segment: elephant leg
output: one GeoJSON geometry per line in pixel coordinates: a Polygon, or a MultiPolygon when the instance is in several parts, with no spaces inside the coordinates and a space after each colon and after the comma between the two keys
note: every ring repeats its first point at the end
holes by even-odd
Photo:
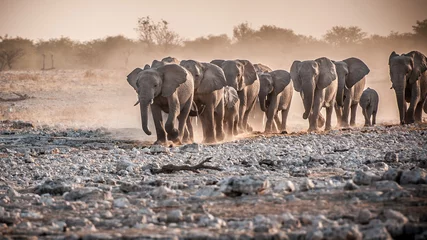
{"type": "Polygon", "coordinates": [[[289,111],[289,108],[286,109],[281,111],[283,112],[281,112],[282,116],[281,129],[279,130],[283,133],[287,133],[287,119],[289,111]]]}
{"type": "Polygon", "coordinates": [[[251,113],[255,105],[256,101],[253,101],[251,105],[248,106],[245,112],[243,122],[244,126],[246,130],[246,131],[251,132],[253,131],[253,129],[250,125],[248,121],[250,113],[251,113]]]}
{"type": "Polygon", "coordinates": [[[281,121],[277,112],[274,117],[275,127],[274,131],[276,132],[280,132],[281,128],[281,121]]]}
{"type": "Polygon", "coordinates": [[[154,144],[164,145],[167,143],[166,136],[166,132],[163,126],[162,112],[161,111],[160,107],[154,104],[151,105],[151,110],[156,131],[157,139],[155,143],[154,144]]]}
{"type": "Polygon", "coordinates": [[[356,117],[357,109],[358,104],[355,104],[351,105],[351,111],[350,126],[355,126],[356,117]]]}
{"type": "Polygon", "coordinates": [[[203,142],[206,143],[212,143],[216,142],[215,133],[214,111],[213,106],[207,105],[204,111],[201,116],[203,120],[202,124],[204,129],[204,133],[205,133],[203,142]]]}
{"type": "MultiPolygon", "coordinates": [[[[180,106],[178,97],[176,93],[175,92],[172,96],[168,97],[168,100],[169,112],[167,120],[165,124],[165,131],[166,129],[168,139],[174,142],[178,140],[179,140],[179,134],[180,134],[179,130],[175,128],[175,122],[177,118],[180,114],[180,106]]],[[[191,103],[190,106],[191,108],[191,103]]],[[[188,112],[187,115],[188,117],[188,112]]]]}
{"type": "Polygon", "coordinates": [[[424,100],[423,100],[418,103],[416,109],[415,107],[414,119],[415,117],[415,122],[420,123],[422,122],[422,118],[423,104],[424,100]]]}
{"type": "Polygon", "coordinates": [[[238,92],[239,100],[240,100],[239,111],[238,127],[239,133],[241,133],[245,132],[245,125],[243,124],[244,120],[244,115],[246,111],[247,107],[246,95],[246,91],[244,88],[243,90],[238,92]]]}
{"type": "Polygon", "coordinates": [[[237,113],[234,117],[232,122],[231,123],[233,130],[233,136],[235,136],[239,134],[238,129],[238,125],[239,117],[237,113]]]}
{"type": "Polygon", "coordinates": [[[277,112],[278,99],[277,96],[273,96],[271,99],[269,106],[268,106],[266,114],[267,114],[267,120],[265,130],[266,133],[273,132],[277,132],[277,127],[274,121],[276,120],[277,112]]]}
{"type": "Polygon", "coordinates": [[[218,141],[222,141],[225,137],[224,128],[223,126],[224,114],[225,109],[224,108],[224,101],[220,101],[219,105],[217,106],[216,111],[214,115],[215,119],[216,134],[216,138],[218,141]]]}
{"type": "Polygon", "coordinates": [[[376,125],[376,117],[377,111],[375,111],[377,110],[373,111],[372,116],[372,125],[376,125]]]}
{"type": "Polygon", "coordinates": [[[191,120],[191,118],[189,117],[186,122],[186,126],[183,138],[183,143],[190,143],[194,142],[194,134],[192,125],[191,120]]]}
{"type": "Polygon", "coordinates": [[[309,132],[318,130],[318,123],[320,111],[324,100],[324,92],[321,90],[316,90],[314,96],[313,103],[312,112],[309,117],[309,121],[310,125],[308,130],[309,132]]]}
{"type": "Polygon", "coordinates": [[[370,126],[371,122],[370,124],[370,118],[368,114],[367,108],[363,108],[362,111],[363,117],[364,115],[365,122],[364,126],[370,126]]]}
{"type": "Polygon", "coordinates": [[[327,131],[332,129],[331,122],[333,109],[333,105],[332,104],[328,107],[326,107],[326,117],[325,130],[327,131]]]}
{"type": "Polygon", "coordinates": [[[351,101],[350,97],[347,97],[344,101],[343,107],[342,110],[341,123],[341,127],[349,127],[348,120],[350,110],[351,106],[351,101]]]}
{"type": "Polygon", "coordinates": [[[320,108],[318,116],[318,128],[322,128],[325,124],[325,119],[320,111],[322,109],[320,108]]]}
{"type": "Polygon", "coordinates": [[[336,102],[334,105],[337,121],[337,126],[340,127],[342,126],[342,107],[338,106],[338,105],[336,102]]]}
{"type": "Polygon", "coordinates": [[[179,136],[177,140],[175,140],[175,143],[183,142],[182,141],[184,133],[184,132],[187,128],[186,127],[188,122],[187,119],[190,120],[189,117],[189,113],[191,109],[192,101],[192,97],[183,107],[178,117],[178,130],[179,136]]]}
{"type": "Polygon", "coordinates": [[[415,119],[415,109],[417,106],[420,100],[420,90],[419,81],[418,81],[414,84],[412,84],[411,91],[411,95],[410,104],[408,108],[406,113],[408,122],[405,120],[406,123],[414,123],[415,119]]]}

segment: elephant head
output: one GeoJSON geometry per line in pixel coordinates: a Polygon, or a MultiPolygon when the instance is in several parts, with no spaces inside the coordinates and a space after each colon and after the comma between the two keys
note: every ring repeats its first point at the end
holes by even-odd
{"type": "Polygon", "coordinates": [[[254,67],[258,75],[259,76],[264,73],[267,73],[272,71],[272,69],[267,66],[260,63],[256,64],[254,64],[254,67]]]}
{"type": "Polygon", "coordinates": [[[366,76],[370,71],[366,64],[361,60],[357,58],[352,57],[342,61],[338,61],[334,62],[336,68],[336,72],[338,77],[338,88],[336,98],[338,106],[343,106],[344,98],[344,88],[350,88],[355,85],[355,84],[366,76]]]}
{"type": "Polygon", "coordinates": [[[281,70],[277,70],[268,73],[264,73],[259,76],[260,84],[259,98],[260,106],[261,110],[265,112],[267,111],[268,106],[266,106],[266,101],[268,96],[272,94],[276,95],[280,94],[291,81],[291,77],[289,73],[287,71],[281,70]]]}
{"type": "Polygon", "coordinates": [[[228,86],[232,86],[234,88],[238,91],[242,91],[245,86],[252,85],[258,78],[257,74],[253,65],[247,60],[229,60],[222,62],[221,67],[224,72],[228,86]]]}
{"type": "Polygon", "coordinates": [[[187,81],[193,81],[191,74],[179,65],[173,64],[170,64],[154,69],[153,68],[144,70],[137,68],[132,71],[127,77],[128,82],[136,91],[138,95],[138,101],[140,104],[140,110],[143,130],[147,135],[151,135],[151,132],[148,128],[148,108],[157,96],[170,97],[180,85],[187,81]]]}
{"type": "Polygon", "coordinates": [[[223,70],[219,67],[213,64],[209,63],[202,63],[192,60],[184,60],[180,62],[180,65],[187,69],[193,75],[194,81],[194,85],[195,93],[202,94],[212,93],[214,91],[222,89],[223,87],[227,85],[225,76],[223,70]]]}
{"type": "Polygon", "coordinates": [[[156,68],[169,64],[179,64],[179,60],[173,57],[169,57],[171,56],[163,58],[161,61],[155,60],[154,59],[151,65],[151,68],[156,68]]]}
{"type": "Polygon", "coordinates": [[[161,60],[163,63],[172,63],[179,64],[180,62],[177,58],[169,56],[164,58],[161,60]]]}
{"type": "Polygon", "coordinates": [[[314,96],[316,89],[322,90],[330,85],[337,78],[335,65],[327,58],[323,57],[315,60],[303,61],[305,62],[298,61],[294,61],[291,67],[291,71],[290,73],[293,84],[295,91],[299,92],[302,98],[305,111],[303,115],[303,119],[307,119],[310,114],[312,110],[314,100],[314,96]]]}
{"type": "Polygon", "coordinates": [[[401,124],[405,123],[406,108],[405,95],[405,90],[407,85],[416,83],[420,78],[421,74],[423,74],[427,69],[427,61],[426,56],[421,53],[417,51],[412,51],[406,54],[399,55],[393,51],[390,56],[389,59],[390,76],[392,84],[392,87],[395,91],[397,101],[399,110],[400,120],[401,124]]]}
{"type": "Polygon", "coordinates": [[[239,100],[238,94],[236,90],[233,88],[229,86],[226,86],[224,89],[224,97],[225,107],[229,109],[233,108],[235,105],[239,100]]]}

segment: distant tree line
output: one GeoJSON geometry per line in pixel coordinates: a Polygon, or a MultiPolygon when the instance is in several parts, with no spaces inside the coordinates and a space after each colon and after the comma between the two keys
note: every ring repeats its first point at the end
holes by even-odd
{"type": "Polygon", "coordinates": [[[61,69],[90,68],[128,69],[149,63],[154,59],[159,59],[169,55],[181,58],[194,58],[203,61],[209,61],[215,58],[248,58],[255,62],[262,62],[269,63],[273,68],[288,67],[294,59],[308,59],[323,56],[339,59],[355,56],[369,58],[368,63],[381,66],[385,63],[391,51],[406,52],[415,49],[427,52],[427,20],[417,21],[413,27],[413,32],[409,33],[392,32],[387,36],[369,35],[357,26],[346,27],[336,26],[327,31],[321,39],[297,34],[292,30],[270,25],[264,25],[257,29],[253,28],[248,22],[242,23],[233,28],[233,34],[231,38],[225,34],[199,37],[193,40],[184,39],[171,29],[169,23],[164,20],[156,22],[148,16],[139,18],[135,30],[138,35],[138,40],[130,39],[120,35],[84,42],[74,41],[67,37],[36,41],[19,37],[11,37],[7,35],[0,37],[0,71],[11,69],[41,69],[43,55],[53,55],[55,59],[55,67],[61,69]]]}

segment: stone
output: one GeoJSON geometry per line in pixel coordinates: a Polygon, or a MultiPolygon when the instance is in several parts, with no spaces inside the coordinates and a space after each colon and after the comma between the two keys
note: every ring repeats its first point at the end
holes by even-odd
{"type": "Polygon", "coordinates": [[[398,223],[405,224],[408,222],[408,218],[406,217],[401,213],[397,211],[390,209],[385,209],[383,213],[387,220],[388,219],[392,219],[398,222],[398,223]]]}
{"type": "Polygon", "coordinates": [[[350,191],[359,189],[359,186],[355,184],[352,180],[348,180],[345,184],[344,186],[344,190],[346,190],[350,191]]]}
{"type": "Polygon", "coordinates": [[[64,195],[64,199],[68,201],[74,201],[79,200],[83,201],[92,200],[111,200],[112,196],[110,191],[104,191],[98,188],[94,187],[85,187],[81,188],[75,189],[69,192],[68,194],[64,195]]]}
{"type": "Polygon", "coordinates": [[[177,209],[175,210],[169,211],[167,214],[167,222],[173,223],[177,223],[182,221],[183,219],[183,214],[181,210],[177,209]]]}
{"type": "Polygon", "coordinates": [[[177,195],[177,191],[171,189],[165,186],[160,186],[151,191],[150,195],[155,199],[163,199],[173,197],[177,195]]]}
{"type": "Polygon", "coordinates": [[[215,186],[207,186],[198,190],[195,194],[195,196],[203,198],[207,198],[214,197],[224,196],[224,194],[223,193],[219,191],[219,187],[215,186]]]}
{"type": "Polygon", "coordinates": [[[169,148],[166,147],[162,145],[152,145],[150,148],[150,153],[153,154],[170,153],[170,152],[169,148]]]}
{"type": "Polygon", "coordinates": [[[7,196],[12,200],[16,198],[22,197],[21,196],[21,194],[17,192],[14,188],[10,187],[9,186],[6,192],[6,196],[7,196]]]}
{"type": "Polygon", "coordinates": [[[96,230],[96,229],[92,222],[90,221],[86,218],[76,217],[78,218],[68,218],[65,220],[66,226],[72,229],[73,230],[81,230],[83,229],[88,230],[92,230],[92,231],[96,230]]]}
{"type": "Polygon", "coordinates": [[[309,190],[314,189],[315,185],[314,187],[314,184],[311,179],[307,178],[305,178],[301,184],[300,186],[300,190],[303,191],[307,191],[309,190]]]}
{"type": "Polygon", "coordinates": [[[84,235],[82,238],[82,240],[105,240],[116,239],[113,236],[107,233],[91,233],[84,235]]]}
{"type": "Polygon", "coordinates": [[[365,172],[358,170],[355,175],[353,179],[354,183],[355,183],[358,185],[370,185],[372,182],[380,180],[380,177],[370,172],[365,172]]]}
{"type": "Polygon", "coordinates": [[[363,239],[366,240],[392,240],[392,238],[385,227],[381,226],[376,226],[378,227],[373,227],[363,231],[363,239]]]}
{"type": "Polygon", "coordinates": [[[375,186],[377,190],[391,190],[401,190],[402,188],[397,182],[393,181],[384,180],[382,181],[378,181],[374,183],[374,187],[375,186]]]}
{"type": "Polygon", "coordinates": [[[249,195],[253,195],[258,194],[265,190],[270,188],[270,182],[266,179],[250,176],[246,176],[242,177],[232,177],[225,180],[222,183],[219,190],[227,196],[233,197],[237,196],[241,196],[243,194],[249,195]]]}
{"type": "Polygon", "coordinates": [[[399,158],[397,153],[393,152],[387,152],[384,157],[384,161],[388,163],[395,163],[399,161],[399,158]]]}
{"type": "Polygon", "coordinates": [[[280,220],[283,227],[290,229],[298,229],[301,227],[301,223],[299,219],[295,217],[290,213],[284,213],[278,217],[278,220],[280,220]]]}
{"type": "Polygon", "coordinates": [[[209,214],[205,214],[202,216],[200,218],[198,225],[202,227],[209,227],[217,229],[220,229],[227,226],[227,223],[223,220],[212,215],[208,213],[209,214]]]}
{"type": "Polygon", "coordinates": [[[362,237],[364,237],[359,229],[357,225],[351,225],[345,224],[345,225],[326,227],[323,231],[322,230],[324,239],[345,239],[362,240],[362,237]]]}
{"type": "Polygon", "coordinates": [[[373,217],[373,215],[370,211],[369,209],[364,209],[360,210],[357,217],[356,216],[356,221],[359,223],[364,224],[368,224],[373,217]]]}
{"type": "Polygon", "coordinates": [[[25,221],[20,223],[16,226],[16,227],[20,229],[27,229],[27,230],[32,228],[33,226],[31,222],[25,221]]]}
{"type": "Polygon", "coordinates": [[[131,168],[137,166],[134,163],[126,160],[120,160],[116,162],[116,172],[120,172],[122,170],[126,170],[131,167],[131,168]]]}
{"type": "Polygon", "coordinates": [[[382,179],[385,180],[394,181],[399,182],[400,180],[401,174],[402,176],[402,171],[400,170],[391,168],[383,174],[382,179]]]}
{"type": "Polygon", "coordinates": [[[412,170],[407,170],[403,172],[400,178],[400,184],[404,185],[405,184],[418,184],[425,183],[426,172],[423,170],[419,168],[416,168],[412,170]]]}
{"type": "Polygon", "coordinates": [[[130,203],[128,199],[125,197],[121,197],[123,198],[114,199],[113,204],[114,207],[117,208],[125,208],[129,207],[130,203]]]}
{"type": "Polygon", "coordinates": [[[295,191],[295,187],[293,183],[290,181],[281,181],[273,187],[273,191],[282,193],[283,192],[287,193],[289,192],[293,192],[295,191]]]}
{"type": "Polygon", "coordinates": [[[191,143],[193,144],[187,144],[181,147],[180,146],[180,150],[181,152],[196,153],[200,152],[201,150],[202,149],[200,144],[196,143],[191,143]]]}
{"type": "Polygon", "coordinates": [[[63,180],[59,179],[55,180],[46,180],[43,184],[39,185],[35,188],[35,192],[40,195],[43,194],[48,193],[52,195],[61,195],[65,193],[66,192],[70,192],[73,188],[73,186],[64,182],[63,180]]]}

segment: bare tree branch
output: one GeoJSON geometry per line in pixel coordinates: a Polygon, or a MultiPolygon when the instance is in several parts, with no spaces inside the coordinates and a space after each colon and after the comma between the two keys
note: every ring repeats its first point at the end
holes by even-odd
{"type": "Polygon", "coordinates": [[[211,162],[212,157],[210,157],[193,166],[187,165],[178,165],[168,164],[163,166],[159,169],[152,170],[153,175],[154,174],[165,173],[169,174],[172,173],[179,171],[190,171],[198,173],[200,169],[209,169],[213,170],[222,171],[222,169],[221,168],[207,165],[204,164],[210,162],[211,162]]]}

